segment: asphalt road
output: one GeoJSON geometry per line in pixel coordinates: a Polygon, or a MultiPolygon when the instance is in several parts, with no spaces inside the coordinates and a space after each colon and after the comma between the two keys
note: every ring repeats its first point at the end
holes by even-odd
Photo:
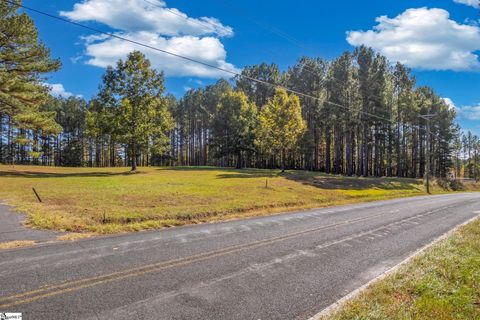
{"type": "Polygon", "coordinates": [[[55,240],[59,236],[66,233],[37,230],[25,227],[23,224],[25,220],[25,216],[13,211],[12,208],[0,202],[0,243],[21,240],[30,240],[39,243],[51,241],[55,240]]]}
{"type": "Polygon", "coordinates": [[[456,194],[427,197],[421,197],[329,208],[246,220],[193,226],[159,231],[92,239],[68,243],[49,244],[28,248],[0,252],[0,312],[22,312],[25,319],[263,319],[307,319],[348,293],[397,264],[417,250],[456,226],[480,214],[480,198],[478,194],[456,194]]]}

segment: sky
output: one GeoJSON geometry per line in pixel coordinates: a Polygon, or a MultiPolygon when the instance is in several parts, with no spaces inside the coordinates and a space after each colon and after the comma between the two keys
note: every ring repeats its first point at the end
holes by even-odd
{"type": "MultiPolygon", "coordinates": [[[[370,46],[393,62],[400,61],[410,67],[417,80],[417,84],[432,86],[457,112],[457,119],[463,130],[470,130],[480,136],[480,9],[478,0],[430,0],[370,1],[346,0],[340,1],[206,0],[200,1],[178,0],[71,0],[54,1],[24,0],[24,5],[79,23],[109,32],[168,51],[196,59],[236,73],[243,67],[263,62],[276,63],[284,71],[303,55],[333,59],[361,44],[370,46]]],[[[145,53],[155,67],[165,72],[167,91],[179,97],[189,89],[207,85],[228,74],[105,36],[34,13],[30,13],[39,29],[40,37],[51,50],[52,56],[62,59],[62,69],[45,79],[54,95],[91,97],[96,94],[105,67],[125,58],[129,51],[137,49],[145,53]]]]}

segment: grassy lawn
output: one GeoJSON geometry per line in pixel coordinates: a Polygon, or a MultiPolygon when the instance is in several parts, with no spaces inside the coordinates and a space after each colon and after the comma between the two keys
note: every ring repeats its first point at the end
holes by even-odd
{"type": "Polygon", "coordinates": [[[462,228],[450,237],[434,246],[392,275],[372,286],[353,300],[346,303],[344,307],[336,313],[327,317],[331,320],[374,319],[418,319],[433,320],[462,319],[469,320],[480,319],[480,219],[473,222],[462,228]]]}
{"type": "Polygon", "coordinates": [[[425,194],[421,181],[413,179],[400,179],[350,178],[307,172],[293,171],[283,174],[274,170],[240,170],[213,168],[141,168],[139,174],[128,174],[127,168],[67,168],[20,166],[0,166],[0,198],[29,215],[28,223],[34,227],[75,232],[111,233],[141,230],[274,213],[284,211],[376,200],[425,194]],[[33,186],[44,202],[39,204],[32,190],[33,186]]]}

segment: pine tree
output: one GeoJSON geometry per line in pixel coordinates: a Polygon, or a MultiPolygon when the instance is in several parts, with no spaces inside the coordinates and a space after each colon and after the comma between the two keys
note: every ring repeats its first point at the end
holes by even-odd
{"type": "Polygon", "coordinates": [[[50,52],[42,42],[38,40],[38,33],[32,19],[25,13],[18,13],[19,5],[22,2],[18,0],[16,5],[4,1],[0,2],[0,114],[7,115],[13,115],[23,112],[28,112],[27,108],[37,107],[47,100],[48,89],[42,84],[40,76],[46,73],[58,70],[60,66],[60,61],[50,59],[50,52]]]}
{"type": "Polygon", "coordinates": [[[284,78],[277,65],[262,63],[262,64],[246,67],[242,70],[242,76],[236,76],[236,86],[238,90],[242,91],[246,94],[250,101],[254,102],[258,108],[262,108],[266,103],[275,93],[275,87],[268,84],[276,84],[274,85],[282,84],[284,78]],[[255,82],[251,80],[253,78],[266,82],[264,83],[255,82]]]}
{"type": "MultiPolygon", "coordinates": [[[[14,4],[4,1],[0,2],[0,125],[3,125],[3,119],[7,117],[9,126],[9,133],[12,133],[12,126],[17,127],[22,134],[14,140],[20,144],[20,149],[24,151],[31,141],[27,136],[26,130],[42,130],[46,132],[55,132],[59,130],[53,119],[53,114],[39,111],[41,105],[48,101],[48,88],[44,85],[40,75],[57,70],[60,66],[60,61],[50,59],[50,52],[38,38],[38,33],[33,21],[26,13],[18,13],[19,5],[22,1],[18,0],[14,4]]],[[[0,141],[0,162],[4,157],[3,142],[0,141]]],[[[11,144],[9,158],[13,162],[15,157],[11,144]]],[[[10,144],[14,142],[10,134],[9,136],[10,144]]],[[[38,156],[38,152],[32,155],[38,156]]]]}
{"type": "Polygon", "coordinates": [[[248,101],[247,97],[243,92],[237,91],[231,91],[224,94],[220,99],[217,110],[212,129],[212,143],[218,150],[217,157],[229,157],[234,156],[236,159],[236,167],[241,169],[244,165],[244,154],[251,154],[254,150],[254,132],[257,122],[257,110],[255,104],[248,101]]]}
{"type": "Polygon", "coordinates": [[[164,75],[151,68],[149,60],[139,51],[131,52],[125,61],[119,61],[114,72],[114,82],[113,91],[118,97],[118,131],[119,140],[126,144],[129,155],[132,173],[136,171],[139,157],[142,151],[148,157],[149,153],[160,154],[166,151],[169,141],[169,134],[174,125],[172,117],[162,96],[164,89],[164,75]]]}
{"type": "Polygon", "coordinates": [[[320,170],[320,156],[322,130],[328,120],[324,115],[325,107],[324,103],[327,98],[327,91],[324,84],[329,68],[328,62],[320,58],[314,59],[307,57],[302,57],[297,64],[290,68],[287,74],[287,83],[289,88],[298,92],[301,92],[310,96],[299,96],[302,109],[302,115],[307,124],[308,130],[302,142],[302,148],[304,156],[304,167],[313,170],[320,170]]]}

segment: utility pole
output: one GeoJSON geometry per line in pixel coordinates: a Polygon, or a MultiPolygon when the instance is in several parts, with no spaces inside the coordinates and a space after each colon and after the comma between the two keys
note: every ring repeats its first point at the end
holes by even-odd
{"type": "Polygon", "coordinates": [[[425,115],[419,115],[419,117],[425,120],[426,120],[426,129],[427,133],[426,146],[426,167],[425,171],[426,185],[427,193],[430,194],[429,176],[430,174],[430,141],[431,137],[430,132],[430,119],[436,116],[436,114],[427,114],[425,115]]]}

